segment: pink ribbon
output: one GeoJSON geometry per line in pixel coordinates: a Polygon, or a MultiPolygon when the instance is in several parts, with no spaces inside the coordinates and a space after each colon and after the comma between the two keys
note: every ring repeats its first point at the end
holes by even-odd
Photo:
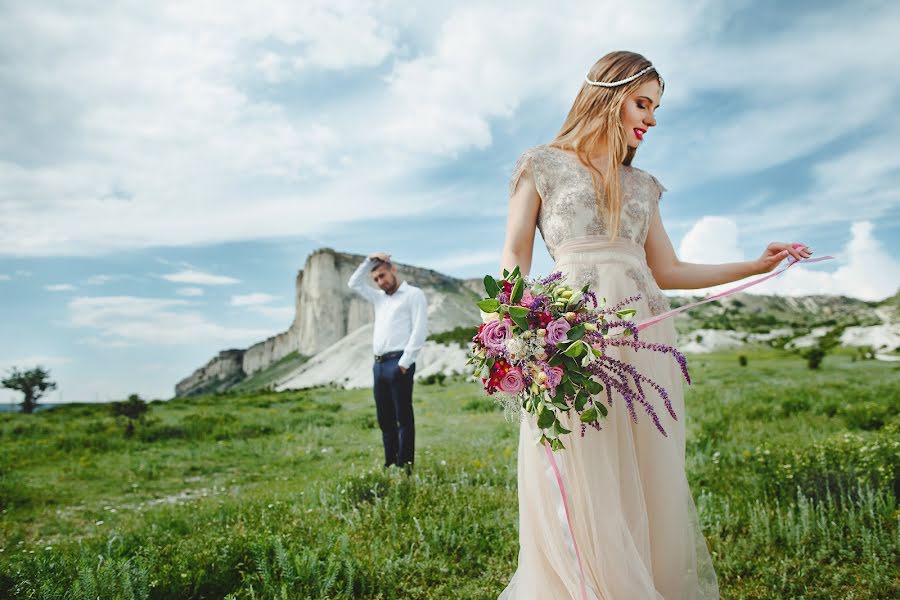
{"type": "Polygon", "coordinates": [[[544,447],[552,469],[556,478],[561,495],[566,518],[575,551],[579,569],[580,585],[582,600],[588,600],[582,561],[579,549],[578,548],[570,516],[567,497],[562,480],[561,474],[554,457],[549,442],[545,442],[544,447]]]}
{"type": "Polygon", "coordinates": [[[637,323],[637,329],[642,330],[652,325],[676,315],[697,306],[729,296],[766,281],[782,274],[795,264],[804,263],[815,263],[835,258],[831,256],[824,256],[810,259],[803,259],[799,260],[789,257],[787,265],[767,275],[713,295],[706,298],[668,311],[637,323]]]}

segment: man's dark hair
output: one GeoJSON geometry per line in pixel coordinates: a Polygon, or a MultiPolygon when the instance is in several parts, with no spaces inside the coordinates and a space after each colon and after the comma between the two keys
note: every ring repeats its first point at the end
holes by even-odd
{"type": "Polygon", "coordinates": [[[376,258],[370,272],[373,272],[382,266],[386,266],[389,270],[393,264],[389,261],[386,261],[376,258]]]}

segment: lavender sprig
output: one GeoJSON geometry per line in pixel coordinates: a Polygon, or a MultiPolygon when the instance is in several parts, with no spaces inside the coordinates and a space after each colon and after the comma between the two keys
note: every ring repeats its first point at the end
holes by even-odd
{"type": "Polygon", "coordinates": [[[551,283],[559,281],[563,278],[563,274],[560,270],[552,273],[546,277],[540,280],[540,285],[547,285],[551,283]]]}
{"type": "Polygon", "coordinates": [[[597,312],[602,315],[607,315],[614,314],[621,310],[625,306],[634,302],[636,302],[643,297],[639,294],[632,296],[625,299],[613,306],[602,309],[597,312]]]}

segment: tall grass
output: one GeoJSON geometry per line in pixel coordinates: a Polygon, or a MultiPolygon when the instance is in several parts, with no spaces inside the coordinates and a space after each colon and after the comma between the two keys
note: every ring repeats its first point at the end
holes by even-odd
{"type": "MultiPolygon", "coordinates": [[[[152,404],[150,414],[130,438],[103,406],[68,406],[31,415],[0,414],[0,598],[231,598],[495,598],[514,570],[517,552],[515,448],[519,434],[472,385],[456,379],[443,386],[418,386],[415,392],[418,452],[414,476],[380,468],[382,449],[369,390],[321,389],[283,393],[229,394],[152,404]]],[[[809,371],[800,357],[771,352],[750,354],[746,369],[732,353],[695,357],[691,364],[696,385],[688,390],[688,468],[701,519],[726,598],[889,598],[898,596],[898,398],[900,371],[891,365],[832,355],[819,372],[809,371]]]]}

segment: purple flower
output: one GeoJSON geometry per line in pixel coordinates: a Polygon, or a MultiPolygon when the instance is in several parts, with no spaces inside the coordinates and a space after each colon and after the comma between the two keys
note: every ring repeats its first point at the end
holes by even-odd
{"type": "Polygon", "coordinates": [[[566,340],[566,335],[571,326],[563,317],[550,322],[546,328],[547,332],[545,338],[547,343],[554,345],[566,340]]]}
{"type": "Polygon", "coordinates": [[[505,350],[505,343],[507,339],[511,337],[511,328],[508,319],[501,319],[488,322],[483,328],[480,334],[482,342],[484,343],[485,347],[498,353],[505,350]]]}
{"type": "Polygon", "coordinates": [[[562,271],[557,271],[540,280],[541,285],[547,285],[550,283],[560,280],[563,276],[562,271]]]}

